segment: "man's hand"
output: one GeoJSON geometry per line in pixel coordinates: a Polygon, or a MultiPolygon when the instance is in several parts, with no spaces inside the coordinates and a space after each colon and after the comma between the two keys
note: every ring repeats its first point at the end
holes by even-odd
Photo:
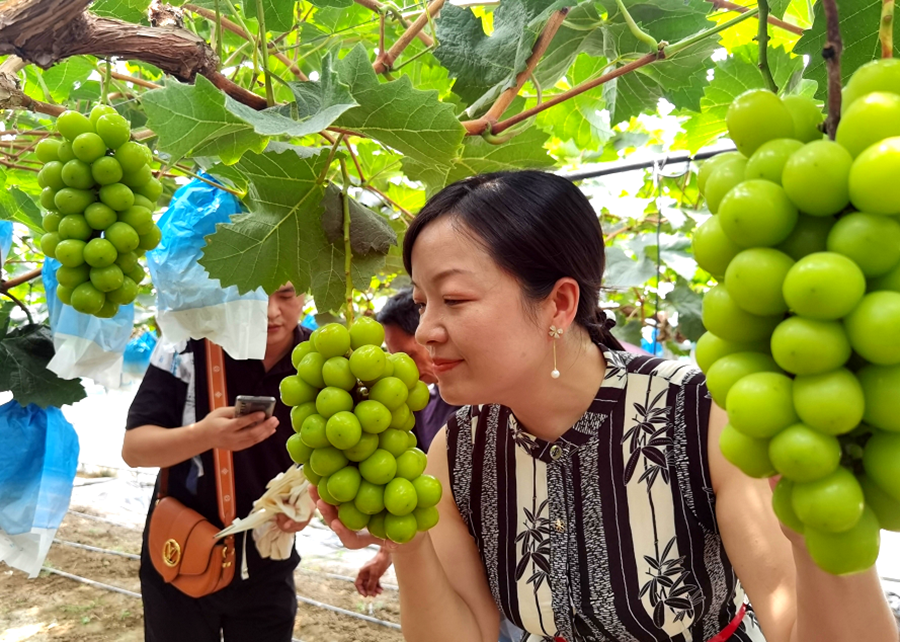
{"type": "Polygon", "coordinates": [[[364,597],[374,597],[382,593],[383,589],[380,583],[380,579],[390,566],[392,562],[390,554],[382,547],[377,554],[368,562],[360,568],[355,583],[358,592],[364,597]]]}
{"type": "Polygon", "coordinates": [[[276,431],[279,421],[275,416],[265,420],[265,413],[259,412],[236,418],[234,417],[235,407],[223,407],[210,412],[204,419],[194,424],[195,428],[203,433],[209,444],[209,448],[215,448],[234,451],[240,451],[251,447],[273,435],[276,431]]]}
{"type": "Polygon", "coordinates": [[[300,522],[290,519],[286,514],[277,514],[275,518],[278,528],[283,531],[289,533],[295,533],[304,529],[310,522],[312,518],[312,513],[307,520],[300,522]]]}

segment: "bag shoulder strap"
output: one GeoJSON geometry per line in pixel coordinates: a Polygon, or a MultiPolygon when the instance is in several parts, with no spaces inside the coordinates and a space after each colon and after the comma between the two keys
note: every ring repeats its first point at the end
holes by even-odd
{"type": "MultiPolygon", "coordinates": [[[[224,527],[230,526],[236,517],[235,488],[233,476],[233,458],[231,450],[214,449],[213,453],[216,472],[217,499],[220,518],[224,527]]],[[[205,339],[207,376],[210,411],[227,406],[228,400],[225,372],[224,353],[221,347],[205,339]]],[[[167,495],[169,468],[163,468],[160,472],[157,496],[158,501],[167,495]]]]}
{"type": "MultiPolygon", "coordinates": [[[[214,449],[213,453],[216,476],[217,495],[220,518],[224,527],[230,526],[236,517],[235,494],[235,486],[233,474],[233,456],[231,450],[214,449]]],[[[224,353],[221,347],[206,339],[207,379],[208,383],[210,411],[227,406],[228,402],[227,387],[225,373],[224,353]]]]}

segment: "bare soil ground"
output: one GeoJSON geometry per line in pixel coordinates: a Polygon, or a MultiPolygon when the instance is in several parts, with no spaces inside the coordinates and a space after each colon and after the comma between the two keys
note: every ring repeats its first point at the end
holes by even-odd
{"type": "MultiPolygon", "coordinates": [[[[46,571],[34,580],[29,580],[25,574],[0,563],[0,642],[138,642],[143,639],[143,615],[140,599],[86,585],[46,571]]],[[[402,642],[403,638],[399,631],[300,602],[293,636],[305,642],[402,642]]],[[[365,598],[358,595],[352,583],[325,577],[311,568],[297,571],[296,580],[299,594],[320,602],[394,623],[399,623],[399,600],[396,591],[386,590],[377,599],[365,598]]],[[[139,593],[138,562],[124,557],[89,551],[54,543],[47,557],[45,566],[131,591],[139,593]]],[[[68,514],[56,535],[59,539],[127,553],[139,554],[141,542],[140,531],[68,514]]],[[[73,508],[90,513],[90,508],[73,508]]]]}

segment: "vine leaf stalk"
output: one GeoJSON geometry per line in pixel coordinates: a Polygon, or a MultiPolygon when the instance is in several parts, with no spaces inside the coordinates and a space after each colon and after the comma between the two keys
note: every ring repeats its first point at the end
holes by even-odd
{"type": "Polygon", "coordinates": [[[342,177],[342,192],[341,196],[342,200],[343,218],[343,236],[345,256],[345,270],[346,288],[345,292],[346,302],[346,310],[345,314],[348,326],[353,323],[353,293],[352,270],[352,252],[350,236],[351,221],[350,212],[350,198],[349,194],[350,178],[345,158],[340,158],[339,161],[342,177]]]}
{"type": "Polygon", "coordinates": [[[373,68],[377,74],[388,72],[393,68],[393,64],[399,56],[409,45],[416,36],[421,33],[432,17],[443,7],[445,0],[432,0],[425,11],[412,23],[388,51],[380,51],[373,68]]]}
{"type": "Polygon", "coordinates": [[[879,34],[881,46],[881,54],[882,58],[891,58],[893,55],[893,30],[894,16],[895,0],[883,0],[879,34]]]}
{"type": "Polygon", "coordinates": [[[823,7],[826,19],[826,41],[822,51],[822,56],[826,60],[827,74],[828,114],[825,123],[826,132],[831,140],[834,140],[841,113],[841,70],[840,59],[843,47],[839,23],[839,16],[836,0],[823,0],[823,7]]]}
{"type": "Polygon", "coordinates": [[[758,65],[766,85],[769,90],[777,94],[778,88],[771,71],[768,60],[768,43],[769,39],[768,28],[768,23],[769,11],[768,0],[758,0],[759,15],[758,45],[759,46],[758,65]]]}

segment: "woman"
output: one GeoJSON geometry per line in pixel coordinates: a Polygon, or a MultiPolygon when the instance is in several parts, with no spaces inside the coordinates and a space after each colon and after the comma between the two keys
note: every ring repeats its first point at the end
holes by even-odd
{"type": "MultiPolygon", "coordinates": [[[[770,483],[745,477],[721,457],[717,443],[726,415],[710,401],[702,374],[688,365],[625,353],[608,331],[597,305],[604,263],[603,237],[595,211],[581,192],[564,178],[531,171],[477,176],[449,186],[430,200],[407,231],[403,256],[422,315],[416,339],[430,350],[445,401],[465,405],[431,444],[428,471],[444,483],[439,525],[404,545],[393,545],[393,558],[400,586],[404,636],[411,642],[489,642],[497,639],[499,612],[532,635],[527,640],[613,641],[894,642],[898,634],[874,569],[851,577],[833,577],[819,570],[808,556],[801,538],[781,529],[770,507],[770,483]]],[[[350,532],[336,519],[335,509],[319,501],[320,511],[349,548],[371,543],[370,535],[350,532]]]]}

